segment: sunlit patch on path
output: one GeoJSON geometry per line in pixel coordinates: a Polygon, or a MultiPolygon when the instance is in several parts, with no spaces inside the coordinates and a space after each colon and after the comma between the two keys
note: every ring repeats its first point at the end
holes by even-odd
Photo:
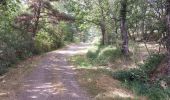
{"type": "Polygon", "coordinates": [[[26,77],[24,79],[22,83],[21,89],[18,92],[15,98],[17,99],[15,100],[89,100],[88,96],[87,96],[86,92],[81,89],[75,78],[75,73],[72,69],[72,66],[68,64],[67,59],[67,57],[72,56],[76,54],[80,54],[88,52],[87,51],[88,45],[86,44],[81,44],[77,45],[72,45],[67,48],[51,52],[46,54],[45,56],[39,64],[37,68],[31,73],[26,77]]]}

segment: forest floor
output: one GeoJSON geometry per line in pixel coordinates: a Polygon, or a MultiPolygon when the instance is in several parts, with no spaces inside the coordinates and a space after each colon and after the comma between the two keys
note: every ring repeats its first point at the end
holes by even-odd
{"type": "Polygon", "coordinates": [[[75,77],[75,71],[73,70],[73,66],[71,66],[67,60],[68,57],[79,54],[83,54],[87,52],[88,44],[73,44],[71,45],[66,47],[62,49],[50,52],[43,55],[31,58],[25,61],[20,64],[18,64],[16,68],[11,68],[9,72],[1,78],[0,87],[0,100],[90,100],[90,96],[80,87],[75,77]]]}

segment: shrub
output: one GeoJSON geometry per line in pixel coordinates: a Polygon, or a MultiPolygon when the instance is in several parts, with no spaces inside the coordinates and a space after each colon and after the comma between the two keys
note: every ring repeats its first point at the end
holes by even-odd
{"type": "Polygon", "coordinates": [[[72,57],[71,58],[70,60],[75,64],[77,68],[91,68],[92,67],[90,62],[86,59],[86,56],[81,55],[77,55],[72,57]]]}
{"type": "Polygon", "coordinates": [[[151,84],[150,79],[149,81],[149,76],[151,72],[155,70],[165,56],[161,54],[162,55],[154,54],[152,56],[147,59],[143,65],[140,65],[138,69],[132,69],[125,71],[118,71],[113,73],[113,77],[123,82],[124,86],[130,89],[135,93],[139,95],[141,95],[148,96],[149,100],[168,100],[170,97],[170,93],[169,89],[165,89],[165,90],[160,86],[160,82],[158,81],[155,82],[155,84],[151,84]]]}
{"type": "Polygon", "coordinates": [[[8,66],[7,62],[4,62],[0,61],[0,76],[6,73],[8,68],[7,66],[8,66]]]}
{"type": "Polygon", "coordinates": [[[37,51],[41,53],[46,52],[52,50],[52,48],[54,44],[54,42],[52,38],[47,32],[43,31],[39,31],[37,35],[36,34],[35,43],[35,47],[37,51]]]}
{"type": "Polygon", "coordinates": [[[141,65],[140,68],[148,74],[149,74],[154,71],[161,62],[162,60],[165,56],[164,54],[155,54],[151,55],[147,60],[146,58],[145,64],[141,65]]]}
{"type": "Polygon", "coordinates": [[[121,71],[115,72],[113,75],[113,77],[121,81],[125,81],[123,82],[130,81],[139,81],[146,82],[148,80],[148,76],[147,75],[143,70],[135,69],[130,69],[132,70],[124,71],[123,70],[121,71]]]}
{"type": "Polygon", "coordinates": [[[25,42],[28,42],[27,39],[26,39],[21,35],[20,34],[20,33],[16,31],[11,31],[13,32],[9,31],[13,29],[9,29],[7,34],[3,33],[3,31],[0,31],[2,35],[0,35],[0,40],[1,38],[0,44],[1,42],[0,47],[0,75],[1,75],[6,72],[9,67],[13,64],[14,64],[19,60],[25,58],[29,56],[29,52],[30,52],[32,51],[28,51],[31,46],[25,42]]]}
{"type": "Polygon", "coordinates": [[[97,53],[92,51],[88,51],[86,55],[87,55],[87,59],[88,58],[91,60],[95,60],[97,58],[98,54],[97,53]]]}
{"type": "Polygon", "coordinates": [[[103,49],[99,52],[97,60],[101,63],[99,64],[107,64],[108,62],[112,62],[116,60],[117,59],[119,59],[122,55],[121,51],[119,49],[111,48],[105,48],[103,49]]]}
{"type": "Polygon", "coordinates": [[[105,47],[101,46],[97,46],[99,47],[95,47],[98,49],[91,51],[93,50],[89,50],[87,54],[87,57],[92,64],[102,65],[106,65],[110,62],[113,62],[118,59],[122,57],[122,54],[120,49],[117,49],[110,46],[105,47]]]}

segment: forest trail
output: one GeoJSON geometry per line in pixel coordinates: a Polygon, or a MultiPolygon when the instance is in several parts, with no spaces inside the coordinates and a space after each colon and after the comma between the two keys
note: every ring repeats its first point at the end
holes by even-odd
{"type": "MultiPolygon", "coordinates": [[[[22,82],[21,89],[18,91],[16,97],[15,95],[15,100],[90,100],[85,91],[83,91],[81,87],[78,84],[75,78],[75,73],[71,66],[67,60],[68,57],[78,54],[86,53],[89,46],[90,45],[86,44],[80,43],[82,44],[73,44],[65,48],[58,50],[45,54],[45,57],[43,58],[42,59],[38,65],[39,66],[35,69],[26,77],[24,79],[22,82]]],[[[14,98],[11,98],[11,100],[14,100],[14,98]]]]}

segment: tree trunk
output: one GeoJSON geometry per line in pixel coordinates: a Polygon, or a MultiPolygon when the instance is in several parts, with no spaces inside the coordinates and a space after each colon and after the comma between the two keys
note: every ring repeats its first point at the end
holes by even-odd
{"type": "Polygon", "coordinates": [[[102,0],[98,0],[99,5],[101,13],[101,19],[100,26],[102,34],[102,45],[107,45],[109,41],[108,40],[108,35],[106,31],[106,14],[105,16],[104,11],[105,11],[102,4],[102,0]]]}
{"type": "Polygon", "coordinates": [[[126,16],[127,10],[126,12],[127,8],[127,0],[122,0],[121,3],[121,9],[120,13],[121,25],[120,30],[121,28],[122,42],[123,40],[122,45],[122,52],[124,55],[128,55],[129,54],[128,39],[128,35],[126,23],[126,16]]]}
{"type": "Polygon", "coordinates": [[[166,0],[166,20],[167,24],[166,22],[167,28],[167,34],[166,45],[168,53],[168,75],[170,75],[170,0],[166,0]]]}
{"type": "Polygon", "coordinates": [[[31,40],[32,38],[31,45],[31,51],[35,53],[37,53],[37,51],[35,49],[35,37],[39,26],[39,22],[41,10],[41,2],[42,1],[38,0],[37,3],[36,7],[34,8],[35,12],[34,11],[34,16],[35,20],[34,18],[34,24],[32,32],[32,37],[31,40]]]}
{"type": "Polygon", "coordinates": [[[146,32],[145,31],[145,21],[146,13],[147,7],[146,9],[145,4],[143,4],[142,9],[142,15],[141,28],[142,36],[142,40],[145,41],[147,36],[146,32]]]}
{"type": "Polygon", "coordinates": [[[34,9],[36,10],[34,14],[35,19],[33,31],[33,39],[35,37],[38,29],[40,16],[41,10],[41,1],[39,0],[38,3],[37,8],[34,9]]]}
{"type": "Polygon", "coordinates": [[[170,52],[170,0],[167,0],[167,1],[166,5],[167,4],[166,8],[167,6],[166,11],[166,16],[167,22],[166,20],[167,24],[166,22],[167,28],[167,40],[166,44],[168,52],[169,54],[170,52]]]}
{"type": "Polygon", "coordinates": [[[102,45],[107,45],[107,43],[108,39],[106,38],[108,38],[106,34],[107,34],[106,31],[105,25],[101,23],[100,26],[100,27],[102,34],[102,45]]]}

